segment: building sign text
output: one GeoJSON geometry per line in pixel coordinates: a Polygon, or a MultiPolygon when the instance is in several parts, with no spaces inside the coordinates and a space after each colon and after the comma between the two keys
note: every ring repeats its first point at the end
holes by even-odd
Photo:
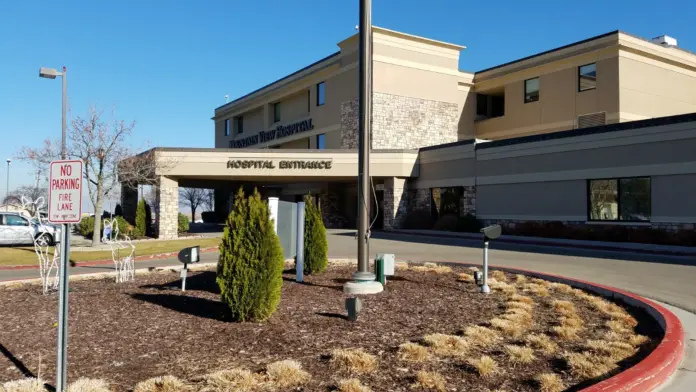
{"type": "Polygon", "coordinates": [[[243,148],[252,146],[261,143],[265,143],[277,139],[308,131],[314,129],[314,126],[311,118],[309,118],[298,122],[286,125],[279,125],[274,129],[267,131],[262,131],[257,134],[251,135],[242,139],[230,141],[230,147],[235,148],[243,148]]]}
{"type": "Polygon", "coordinates": [[[332,160],[281,160],[276,162],[272,160],[229,160],[227,163],[227,169],[294,169],[332,169],[332,160]]]}

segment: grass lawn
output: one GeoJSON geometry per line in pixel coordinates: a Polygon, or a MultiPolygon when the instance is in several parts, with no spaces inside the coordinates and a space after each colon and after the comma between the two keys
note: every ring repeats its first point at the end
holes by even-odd
{"type": "MultiPolygon", "coordinates": [[[[141,242],[135,243],[136,252],[136,256],[141,256],[173,252],[181,250],[182,248],[199,245],[202,248],[218,246],[221,240],[220,238],[196,238],[188,240],[154,241],[141,242]]],[[[38,259],[33,247],[0,247],[0,266],[19,265],[27,265],[38,264],[38,259]]],[[[89,251],[71,252],[70,259],[73,262],[82,262],[96,260],[111,259],[111,252],[108,250],[101,250],[97,251],[89,251]]]]}

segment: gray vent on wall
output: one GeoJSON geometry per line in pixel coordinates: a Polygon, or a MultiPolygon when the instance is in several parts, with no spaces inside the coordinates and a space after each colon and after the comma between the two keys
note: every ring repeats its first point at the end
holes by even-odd
{"type": "Polygon", "coordinates": [[[579,116],[578,115],[577,128],[585,128],[603,125],[607,124],[606,123],[606,112],[598,112],[596,113],[592,113],[579,116]]]}

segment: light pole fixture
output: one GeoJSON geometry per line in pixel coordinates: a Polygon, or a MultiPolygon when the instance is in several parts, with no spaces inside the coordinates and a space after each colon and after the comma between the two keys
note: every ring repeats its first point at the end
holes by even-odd
{"type": "MultiPolygon", "coordinates": [[[[67,368],[68,317],[68,305],[69,279],[67,265],[70,248],[70,230],[68,224],[62,224],[60,234],[60,249],[61,261],[59,269],[59,280],[60,284],[59,293],[58,328],[58,342],[56,372],[56,392],[66,392],[67,368]]],[[[67,70],[64,65],[61,72],[56,69],[52,68],[41,67],[39,73],[40,78],[54,79],[59,76],[62,78],[62,111],[61,142],[61,160],[67,160],[66,137],[66,131],[67,127],[66,116],[67,94],[67,70]]]]}
{"type": "Polygon", "coordinates": [[[59,76],[62,78],[62,128],[61,151],[61,159],[67,159],[66,146],[66,110],[67,74],[67,70],[64,65],[61,72],[54,68],[41,67],[39,73],[39,77],[50,79],[54,79],[59,76]]]}
{"type": "Polygon", "coordinates": [[[9,211],[8,201],[10,188],[9,187],[10,170],[11,160],[9,157],[6,161],[7,163],[6,184],[6,194],[4,202],[5,202],[5,207],[6,211],[9,211]]]}

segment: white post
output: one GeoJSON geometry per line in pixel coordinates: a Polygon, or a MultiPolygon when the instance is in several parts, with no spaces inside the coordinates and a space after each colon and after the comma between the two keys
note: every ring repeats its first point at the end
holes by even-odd
{"type": "Polygon", "coordinates": [[[484,240],[483,266],[483,284],[481,287],[481,292],[486,294],[490,293],[490,289],[487,283],[488,283],[488,241],[484,240]]]}
{"type": "Polygon", "coordinates": [[[297,220],[296,231],[297,235],[296,240],[296,282],[303,282],[304,260],[304,244],[305,216],[305,202],[299,202],[296,204],[297,208],[297,220]]]}
{"type": "Polygon", "coordinates": [[[279,199],[276,197],[269,197],[268,200],[268,204],[270,212],[270,218],[273,219],[274,223],[274,230],[277,235],[278,233],[278,213],[279,199]]]}

